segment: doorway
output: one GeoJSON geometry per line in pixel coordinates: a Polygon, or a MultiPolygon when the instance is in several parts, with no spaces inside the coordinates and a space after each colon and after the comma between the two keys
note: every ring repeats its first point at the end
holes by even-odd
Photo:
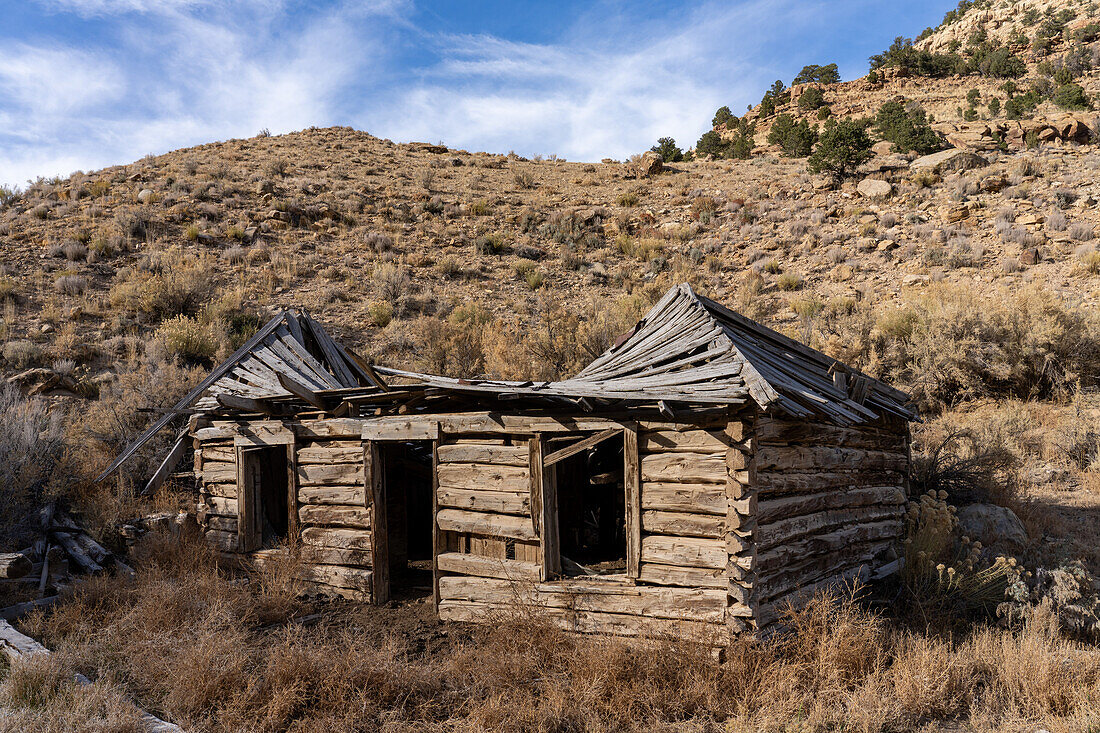
{"type": "Polygon", "coordinates": [[[376,497],[378,512],[375,567],[385,566],[389,581],[376,583],[377,603],[392,599],[405,600],[431,595],[433,587],[433,445],[430,441],[377,442],[377,466],[380,495],[376,497]]]}
{"type": "Polygon", "coordinates": [[[290,524],[289,499],[289,466],[287,445],[242,448],[240,452],[240,472],[241,482],[238,488],[240,509],[238,537],[239,549],[243,551],[276,548],[288,538],[290,524]]]}

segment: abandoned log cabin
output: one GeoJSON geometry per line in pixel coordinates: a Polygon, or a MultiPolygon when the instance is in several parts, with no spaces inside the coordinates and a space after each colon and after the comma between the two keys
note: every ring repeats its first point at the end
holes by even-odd
{"type": "Polygon", "coordinates": [[[909,422],[914,419],[906,394],[723,307],[683,285],[672,288],[627,335],[574,377],[556,382],[462,380],[371,366],[331,338],[306,312],[285,311],[277,316],[126,450],[105,476],[155,433],[183,415],[189,421],[146,489],[155,489],[183,456],[193,451],[200,523],[207,538],[229,557],[263,562],[294,546],[302,555],[302,577],[320,591],[376,603],[418,592],[431,593],[440,619],[478,622],[518,601],[572,630],[630,635],[663,633],[720,640],[774,623],[782,609],[827,585],[858,577],[882,576],[896,569],[909,467],[909,422]]]}

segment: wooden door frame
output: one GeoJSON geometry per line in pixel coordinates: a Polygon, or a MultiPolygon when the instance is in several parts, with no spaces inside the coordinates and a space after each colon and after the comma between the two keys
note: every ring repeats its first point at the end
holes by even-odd
{"type": "MultiPolygon", "coordinates": [[[[543,433],[536,431],[529,440],[529,465],[532,523],[539,540],[540,578],[544,582],[561,575],[560,530],[555,465],[546,465],[546,446],[543,433]]],[[[635,582],[640,575],[641,536],[641,480],[638,427],[636,422],[624,422],[619,433],[623,441],[623,467],[626,549],[626,575],[635,582]]],[[[574,445],[584,444],[591,446],[601,433],[593,428],[592,434],[574,445]]]]}
{"type": "Polygon", "coordinates": [[[392,589],[389,565],[389,541],[386,486],[386,463],[382,449],[387,445],[412,442],[430,442],[432,451],[431,478],[431,543],[433,587],[432,593],[434,606],[438,612],[440,572],[437,559],[442,549],[442,534],[437,522],[438,506],[438,451],[440,439],[440,429],[438,423],[431,423],[426,430],[417,430],[400,437],[392,436],[363,438],[365,504],[371,509],[372,604],[379,605],[387,603],[392,594],[392,589]]]}

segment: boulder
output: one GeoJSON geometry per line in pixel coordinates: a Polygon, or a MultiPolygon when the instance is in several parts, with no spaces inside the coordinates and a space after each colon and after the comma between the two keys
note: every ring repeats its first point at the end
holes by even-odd
{"type": "Polygon", "coordinates": [[[143,204],[151,202],[154,198],[156,194],[150,189],[147,188],[142,190],[138,193],[137,198],[138,202],[143,204]]]}
{"type": "Polygon", "coordinates": [[[874,144],[871,149],[874,154],[880,156],[884,156],[889,155],[892,151],[892,143],[885,141],[881,141],[874,144]]]}
{"type": "Polygon", "coordinates": [[[1013,511],[1007,508],[992,504],[977,503],[958,508],[957,514],[960,532],[971,539],[980,541],[986,548],[1007,553],[1018,553],[1026,547],[1028,540],[1027,533],[1021,521],[1013,511]]]}
{"type": "Polygon", "coordinates": [[[637,178],[646,178],[659,173],[663,170],[663,159],[659,154],[653,151],[647,151],[641,155],[634,167],[634,173],[637,178]]]}
{"type": "Polygon", "coordinates": [[[985,158],[967,150],[953,148],[921,157],[910,163],[910,170],[917,171],[929,170],[933,172],[969,170],[986,166],[988,162],[985,158]]]}
{"type": "Polygon", "coordinates": [[[857,190],[861,196],[868,198],[883,198],[887,197],[892,193],[893,189],[892,185],[887,181],[871,178],[865,178],[858,183],[857,190]]]}

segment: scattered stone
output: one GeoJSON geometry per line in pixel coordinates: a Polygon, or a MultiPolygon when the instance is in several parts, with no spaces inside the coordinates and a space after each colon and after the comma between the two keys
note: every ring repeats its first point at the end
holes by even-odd
{"type": "Polygon", "coordinates": [[[857,190],[861,196],[868,198],[884,198],[889,196],[893,191],[892,185],[887,181],[870,178],[865,178],[858,183],[857,190]]]}
{"type": "Polygon", "coordinates": [[[150,189],[147,188],[142,190],[138,193],[137,198],[138,202],[144,204],[149,203],[155,198],[155,193],[150,189]]]}
{"type": "Polygon", "coordinates": [[[929,170],[933,172],[970,170],[988,165],[988,161],[981,156],[967,150],[954,148],[920,157],[910,164],[910,170],[917,171],[929,170]]]}
{"type": "Polygon", "coordinates": [[[1023,550],[1028,542],[1027,533],[1021,521],[1012,510],[994,504],[976,503],[959,508],[957,513],[960,531],[971,539],[980,541],[984,547],[999,551],[1017,553],[1023,550]]]}
{"type": "Polygon", "coordinates": [[[960,221],[969,217],[970,215],[970,210],[965,206],[959,206],[948,209],[944,214],[944,220],[948,223],[952,223],[960,221]]]}

